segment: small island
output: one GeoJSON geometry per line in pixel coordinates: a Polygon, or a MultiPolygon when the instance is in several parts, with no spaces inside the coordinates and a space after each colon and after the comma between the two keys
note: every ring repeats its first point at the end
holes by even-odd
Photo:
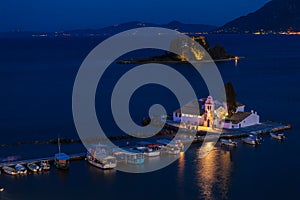
{"type": "MultiPolygon", "coordinates": [[[[127,60],[120,60],[116,62],[119,64],[140,64],[155,63],[159,63],[184,64],[189,62],[185,59],[184,51],[182,51],[182,55],[178,55],[171,52],[166,52],[161,55],[157,56],[153,56],[146,58],[142,58],[136,59],[132,58],[127,60]]],[[[234,60],[237,61],[242,58],[242,57],[230,55],[226,50],[225,47],[217,45],[213,47],[210,47],[210,43],[206,40],[204,36],[196,36],[198,37],[191,36],[191,39],[199,44],[207,51],[210,56],[215,62],[226,61],[234,60]]],[[[210,60],[210,58],[205,58],[205,52],[198,52],[193,49],[188,50],[194,54],[195,60],[203,61],[208,60],[210,60]]],[[[191,46],[189,46],[189,48],[194,48],[191,46]]]]}

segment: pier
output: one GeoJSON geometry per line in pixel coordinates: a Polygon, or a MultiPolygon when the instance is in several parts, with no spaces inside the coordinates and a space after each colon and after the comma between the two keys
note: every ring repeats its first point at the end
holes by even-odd
{"type": "Polygon", "coordinates": [[[263,122],[263,123],[252,126],[247,127],[243,128],[235,129],[224,129],[222,133],[221,138],[237,138],[246,137],[250,135],[250,134],[259,135],[263,135],[268,134],[272,132],[278,132],[291,129],[293,127],[290,125],[285,125],[280,123],[274,122],[263,122]]]}
{"type": "MultiPolygon", "coordinates": [[[[5,166],[14,166],[18,164],[25,165],[29,163],[39,163],[43,160],[47,160],[52,163],[53,161],[54,163],[54,156],[50,157],[46,157],[33,159],[23,160],[18,161],[4,162],[0,163],[0,166],[1,168],[5,166]]],[[[85,157],[86,153],[74,153],[76,154],[71,154],[69,155],[70,159],[70,161],[82,160],[86,158],[85,157]]]]}
{"type": "MultiPolygon", "coordinates": [[[[293,127],[292,126],[288,124],[284,124],[276,122],[267,121],[259,124],[247,127],[235,129],[223,129],[213,128],[209,127],[199,126],[197,133],[197,135],[205,136],[207,132],[214,133],[218,134],[221,133],[220,138],[232,139],[236,138],[240,138],[249,136],[250,134],[257,135],[263,135],[268,134],[272,132],[278,132],[291,129],[293,127]]],[[[164,128],[171,131],[175,133],[180,127],[180,123],[174,123],[173,121],[167,120],[167,122],[164,128]]]]}

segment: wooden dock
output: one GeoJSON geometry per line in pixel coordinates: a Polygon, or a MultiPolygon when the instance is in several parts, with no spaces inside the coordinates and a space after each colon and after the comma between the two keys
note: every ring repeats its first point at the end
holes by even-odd
{"type": "MultiPolygon", "coordinates": [[[[238,138],[248,137],[250,134],[257,135],[261,135],[268,134],[272,132],[278,132],[291,129],[293,127],[292,126],[288,124],[284,124],[276,122],[267,121],[259,124],[247,127],[235,129],[219,129],[215,128],[201,127],[201,131],[200,129],[197,134],[201,136],[205,136],[207,132],[219,134],[221,131],[220,139],[223,138],[229,139],[238,138]]],[[[170,130],[172,134],[172,130],[175,134],[180,125],[171,121],[169,121],[169,123],[163,128],[170,130]]],[[[201,142],[204,140],[202,139],[194,141],[195,142],[201,142]]]]}
{"type": "Polygon", "coordinates": [[[274,122],[263,122],[263,123],[256,125],[244,128],[242,128],[235,130],[233,129],[224,131],[221,136],[221,138],[237,138],[246,137],[250,135],[250,134],[257,135],[263,135],[268,134],[272,132],[278,132],[291,129],[293,127],[290,125],[286,125],[274,122]]]}
{"type": "MultiPolygon", "coordinates": [[[[15,161],[5,162],[0,163],[0,166],[1,168],[5,166],[14,166],[18,164],[27,165],[25,164],[32,163],[39,163],[43,160],[47,160],[52,163],[54,160],[54,156],[50,157],[48,157],[32,159],[24,160],[15,161]]],[[[85,153],[81,153],[69,154],[70,158],[70,161],[82,160],[86,158],[85,157],[86,153],[84,152],[85,153]]]]}

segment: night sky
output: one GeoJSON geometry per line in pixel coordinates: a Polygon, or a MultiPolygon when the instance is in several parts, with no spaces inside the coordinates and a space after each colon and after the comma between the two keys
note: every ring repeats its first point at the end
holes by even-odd
{"type": "Polygon", "coordinates": [[[83,28],[99,28],[105,26],[132,21],[139,21],[157,23],[161,24],[176,20],[186,23],[199,23],[219,26],[235,18],[256,10],[270,0],[139,0],[84,0],[79,1],[71,0],[0,0],[0,31],[21,30],[46,31],[56,31],[83,28]]]}

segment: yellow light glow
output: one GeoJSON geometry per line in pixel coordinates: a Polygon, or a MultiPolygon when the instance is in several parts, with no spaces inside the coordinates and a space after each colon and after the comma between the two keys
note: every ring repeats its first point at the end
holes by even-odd
{"type": "Polygon", "coordinates": [[[199,189],[203,195],[201,198],[210,199],[216,199],[217,194],[214,193],[217,186],[217,191],[219,191],[223,199],[228,199],[228,193],[231,171],[232,166],[230,158],[230,151],[221,151],[217,150],[215,151],[211,151],[208,155],[203,158],[198,160],[197,165],[197,172],[196,170],[197,175],[198,185],[199,189]]]}

